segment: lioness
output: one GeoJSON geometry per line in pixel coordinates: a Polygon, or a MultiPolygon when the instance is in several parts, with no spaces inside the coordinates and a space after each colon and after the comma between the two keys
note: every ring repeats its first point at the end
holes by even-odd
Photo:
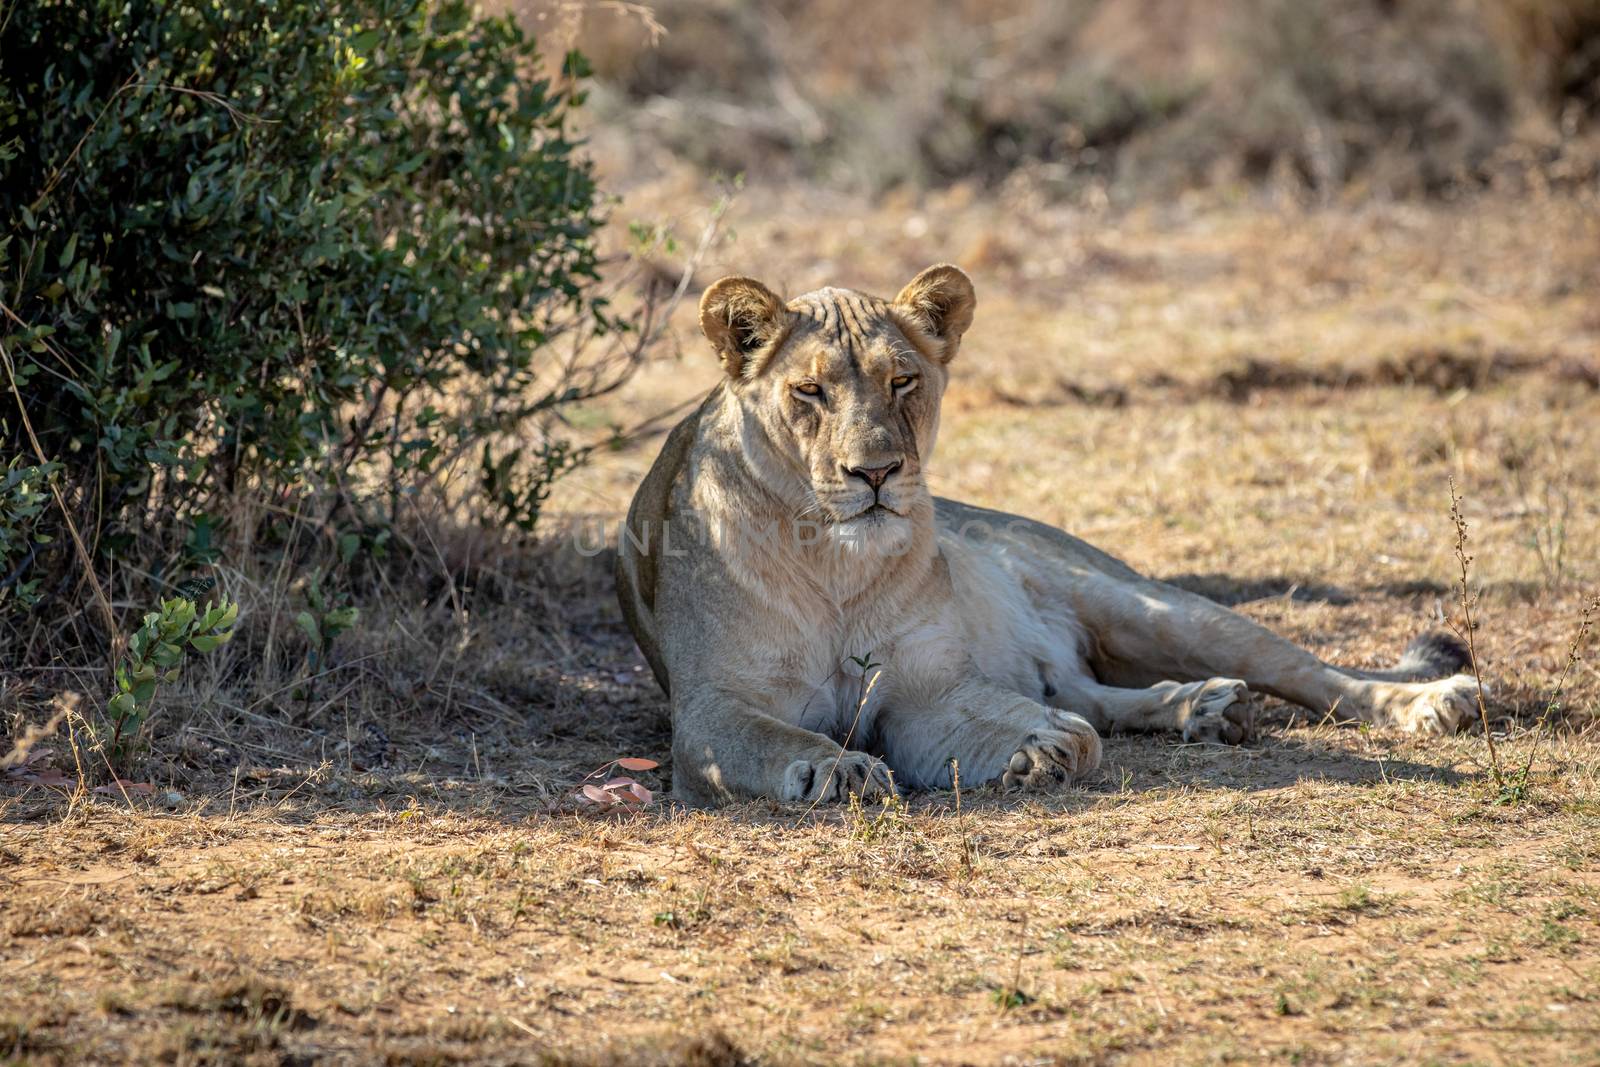
{"type": "Polygon", "coordinates": [[[1463,665],[1459,641],[1425,634],[1389,672],[1336,668],[1216,603],[1147,577],[1064,532],[1027,519],[930,496],[923,469],[933,451],[949,366],[974,315],[974,289],[961,269],[941,264],[921,272],[890,302],[855,291],[826,288],[786,301],[752,278],[724,277],[703,294],[699,322],[727,374],[698,408],[674,428],[632,502],[617,555],[618,594],[630,627],[672,705],[674,791],[691,804],[757,797],[811,802],[880,795],[895,787],[949,787],[956,766],[963,783],[1045,788],[1095,769],[1101,756],[1100,730],[1171,731],[1190,741],[1240,742],[1250,730],[1247,688],[1282,697],[1315,711],[1430,734],[1451,732],[1474,705],[1472,680],[1461,675],[1428,682],[1463,665]]]}

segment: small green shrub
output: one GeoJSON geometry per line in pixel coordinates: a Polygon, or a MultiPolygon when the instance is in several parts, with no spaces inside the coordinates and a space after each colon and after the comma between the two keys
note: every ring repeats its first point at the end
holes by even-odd
{"type": "MultiPolygon", "coordinates": [[[[558,80],[540,76],[537,49],[510,18],[481,17],[466,0],[350,0],[265,4],[220,0],[41,0],[7,7],[0,24],[0,330],[15,382],[0,381],[0,454],[30,454],[25,417],[60,476],[68,505],[93,521],[101,555],[130,556],[139,537],[154,537],[175,558],[187,529],[189,557],[215,558],[213,514],[218,496],[254,487],[278,493],[336,486],[343,500],[369,493],[392,504],[407,487],[480,450],[488,468],[530,421],[590,394],[596,378],[575,389],[552,365],[571,366],[569,345],[621,328],[596,290],[596,184],[566,127],[584,65],[574,54],[558,80]],[[555,336],[563,340],[562,360],[539,358],[555,336]]],[[[0,543],[9,558],[43,516],[25,501],[22,512],[0,511],[0,543]]]]}
{"type": "Polygon", "coordinates": [[[307,607],[295,615],[295,625],[307,639],[308,645],[305,663],[309,676],[307,684],[296,691],[296,697],[308,703],[314,694],[316,678],[327,668],[333,644],[338,637],[356,625],[360,616],[359,608],[347,602],[346,598],[326,592],[323,587],[323,575],[318,570],[309,577],[304,592],[307,607]]]}
{"type": "Polygon", "coordinates": [[[177,681],[189,653],[210,653],[231,639],[240,606],[225,599],[217,603],[208,602],[202,611],[191,598],[182,595],[161,601],[160,609],[146,614],[139,629],[131,636],[126,653],[115,672],[116,691],[106,706],[112,734],[107,747],[111,764],[120,769],[137,742],[144,722],[148,719],[159,685],[177,681]]]}

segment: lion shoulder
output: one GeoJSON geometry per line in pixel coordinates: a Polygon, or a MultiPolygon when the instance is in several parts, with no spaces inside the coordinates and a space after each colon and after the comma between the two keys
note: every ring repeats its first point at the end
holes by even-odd
{"type": "Polygon", "coordinates": [[[691,464],[699,443],[700,422],[717,395],[716,390],[670,431],[661,450],[632,499],[617,546],[615,578],[619,602],[625,620],[663,689],[670,692],[656,627],[655,612],[660,575],[659,556],[653,550],[671,514],[674,490],[691,464]]]}

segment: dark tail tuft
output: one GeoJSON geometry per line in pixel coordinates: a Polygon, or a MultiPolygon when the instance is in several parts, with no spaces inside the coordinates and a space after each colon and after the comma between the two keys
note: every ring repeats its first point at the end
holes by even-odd
{"type": "Polygon", "coordinates": [[[1465,643],[1454,634],[1434,629],[1418,635],[1406,648],[1395,670],[1416,675],[1419,679],[1444,677],[1467,670],[1470,665],[1469,650],[1465,643]]]}

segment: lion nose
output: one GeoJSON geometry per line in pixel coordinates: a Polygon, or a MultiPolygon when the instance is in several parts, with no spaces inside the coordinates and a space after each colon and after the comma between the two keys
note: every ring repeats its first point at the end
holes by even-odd
{"type": "Polygon", "coordinates": [[[847,474],[863,479],[875,490],[879,489],[891,474],[902,466],[901,460],[885,466],[871,467],[852,467],[846,468],[847,474]]]}

